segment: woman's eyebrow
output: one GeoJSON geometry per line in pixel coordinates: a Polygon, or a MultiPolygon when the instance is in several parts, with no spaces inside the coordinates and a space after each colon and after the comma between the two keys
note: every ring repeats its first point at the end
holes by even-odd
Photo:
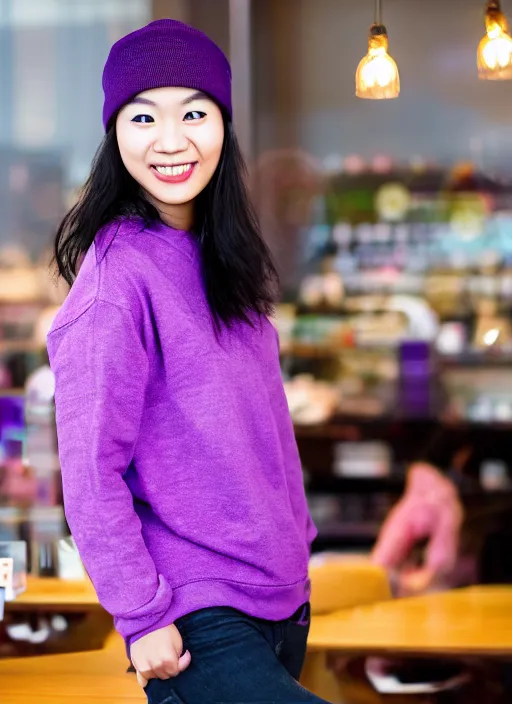
{"type": "MultiPolygon", "coordinates": [[[[196,91],[181,101],[181,105],[187,105],[195,101],[200,100],[212,100],[209,96],[204,93],[200,91],[196,91]]],[[[136,96],[131,101],[130,99],[129,104],[141,104],[156,107],[156,103],[146,98],[140,96],[136,96]]]]}
{"type": "Polygon", "coordinates": [[[155,107],[156,107],[156,104],[152,101],[146,98],[145,98],[138,96],[133,98],[133,99],[129,101],[129,104],[138,104],[149,105],[155,107]]]}
{"type": "Polygon", "coordinates": [[[204,93],[200,91],[197,91],[192,94],[183,100],[181,102],[182,105],[187,105],[191,103],[192,102],[199,100],[211,100],[211,98],[204,93]]]}

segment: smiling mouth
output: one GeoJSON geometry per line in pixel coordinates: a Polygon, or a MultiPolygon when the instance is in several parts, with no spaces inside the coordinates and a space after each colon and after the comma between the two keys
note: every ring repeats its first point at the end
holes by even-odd
{"type": "Polygon", "coordinates": [[[187,173],[191,171],[194,166],[194,163],[183,164],[170,166],[158,165],[151,165],[153,169],[163,176],[180,176],[187,173]]]}

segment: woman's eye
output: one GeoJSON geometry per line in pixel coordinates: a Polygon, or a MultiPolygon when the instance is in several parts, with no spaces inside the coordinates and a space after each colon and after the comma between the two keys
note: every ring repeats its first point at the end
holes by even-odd
{"type": "Polygon", "coordinates": [[[204,118],[206,115],[206,113],[199,111],[190,111],[185,115],[184,120],[188,121],[197,120],[204,118]]]}
{"type": "Polygon", "coordinates": [[[144,114],[140,114],[142,115],[137,115],[133,118],[133,122],[141,123],[145,124],[154,122],[154,120],[150,115],[144,114]]]}

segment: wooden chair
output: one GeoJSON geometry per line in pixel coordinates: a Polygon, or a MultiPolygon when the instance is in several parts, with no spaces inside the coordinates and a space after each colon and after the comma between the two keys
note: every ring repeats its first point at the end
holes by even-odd
{"type": "MultiPolygon", "coordinates": [[[[312,586],[311,604],[312,608],[312,616],[329,614],[342,609],[354,608],[380,601],[386,601],[392,598],[389,582],[385,570],[371,563],[366,558],[329,556],[313,558],[310,568],[310,575],[312,586]]],[[[302,685],[322,698],[335,704],[346,702],[354,704],[417,704],[419,698],[401,695],[393,696],[383,696],[376,692],[368,682],[364,668],[365,658],[357,658],[352,660],[330,659],[326,652],[308,652],[301,680],[302,685]]]]}
{"type": "MultiPolygon", "coordinates": [[[[326,556],[313,557],[310,567],[310,577],[312,586],[311,605],[312,616],[329,614],[339,610],[391,599],[391,593],[387,576],[383,569],[372,564],[365,558],[326,556]]],[[[338,676],[329,665],[326,652],[308,652],[301,680],[302,685],[322,698],[332,702],[350,701],[359,704],[376,704],[382,700],[374,691],[347,671],[338,676]]]]}
{"type": "Polygon", "coordinates": [[[392,597],[387,574],[382,568],[375,565],[365,558],[347,558],[331,556],[312,558],[310,569],[310,577],[312,585],[311,607],[313,616],[331,613],[339,610],[387,600],[392,597]]]}

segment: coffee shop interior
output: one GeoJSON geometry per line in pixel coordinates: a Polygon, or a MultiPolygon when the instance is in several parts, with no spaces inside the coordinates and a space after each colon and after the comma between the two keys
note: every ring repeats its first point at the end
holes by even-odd
{"type": "Polygon", "coordinates": [[[273,321],[279,333],[282,374],[302,463],[308,503],[318,531],[311,558],[312,624],[302,684],[329,701],[347,704],[438,702],[510,702],[512,687],[512,419],[512,0],[217,0],[0,0],[0,621],[0,702],[95,704],[144,701],[110,617],[100,606],[69,532],[63,506],[53,402],[54,382],[46,351],[46,334],[68,291],[51,270],[52,237],[63,213],[74,203],[101,138],[101,72],[111,43],[155,18],[174,17],[207,32],[231,58],[236,129],[248,163],[250,186],[263,231],[279,268],[283,293],[273,321]],[[450,570],[429,584],[419,582],[405,593],[399,588],[399,569],[420,573],[428,536],[420,536],[405,564],[388,569],[372,560],[372,551],[386,521],[407,490],[409,472],[417,464],[428,464],[452,484],[463,508],[457,556],[450,570]]]}

